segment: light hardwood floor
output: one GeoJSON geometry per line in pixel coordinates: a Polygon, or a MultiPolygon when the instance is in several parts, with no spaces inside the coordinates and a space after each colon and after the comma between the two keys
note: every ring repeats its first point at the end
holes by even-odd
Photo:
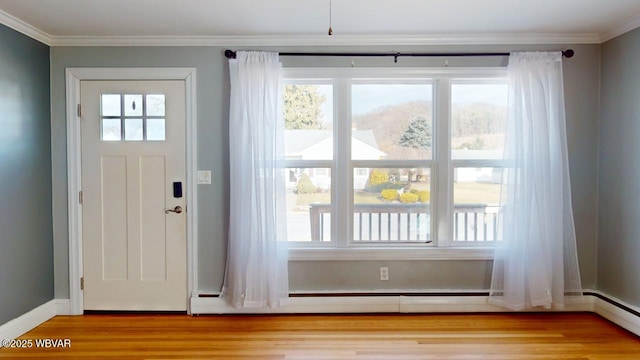
{"type": "Polygon", "coordinates": [[[333,315],[223,316],[151,315],[130,314],[112,315],[58,316],[21,337],[22,340],[67,339],[71,341],[71,348],[37,348],[35,342],[30,349],[0,349],[0,358],[121,359],[332,359],[402,360],[419,359],[458,359],[465,360],[484,359],[507,360],[535,359],[572,360],[603,359],[611,360],[640,359],[640,339],[594,314],[578,313],[574,314],[509,314],[333,315]]]}

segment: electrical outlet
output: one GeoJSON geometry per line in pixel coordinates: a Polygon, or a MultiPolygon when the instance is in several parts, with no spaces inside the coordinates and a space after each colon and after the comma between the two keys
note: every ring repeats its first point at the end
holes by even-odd
{"type": "Polygon", "coordinates": [[[389,272],[388,267],[380,267],[380,280],[385,281],[389,280],[389,272]]]}

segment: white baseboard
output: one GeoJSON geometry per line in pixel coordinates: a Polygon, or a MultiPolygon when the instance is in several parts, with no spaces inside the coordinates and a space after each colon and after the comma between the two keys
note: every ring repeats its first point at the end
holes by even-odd
{"type": "MultiPolygon", "coordinates": [[[[418,296],[392,295],[356,296],[316,296],[294,297],[290,298],[288,304],[276,309],[254,309],[250,308],[242,309],[234,308],[218,297],[201,297],[195,296],[191,298],[191,314],[260,314],[271,313],[275,314],[288,313],[453,313],[476,312],[508,312],[504,308],[489,304],[487,296],[418,296]]],[[[566,306],[562,309],[542,310],[543,311],[593,311],[593,297],[586,296],[580,301],[566,306]]]]}
{"type": "Polygon", "coordinates": [[[43,323],[57,315],[58,307],[55,299],[50,301],[32,310],[0,326],[0,339],[14,339],[33,329],[43,323]]]}
{"type": "MultiPolygon", "coordinates": [[[[488,296],[401,296],[399,313],[461,313],[498,312],[503,313],[514,311],[496,305],[490,304],[488,300],[488,296]]],[[[527,310],[531,312],[545,312],[562,311],[566,312],[587,311],[593,311],[593,298],[590,296],[585,296],[579,299],[568,301],[566,305],[562,308],[543,309],[539,308],[527,310]]]]}
{"type": "MultiPolygon", "coordinates": [[[[230,306],[223,300],[217,297],[204,297],[192,296],[191,301],[191,314],[260,314],[271,313],[275,314],[290,313],[449,313],[510,312],[510,310],[488,303],[488,296],[407,296],[400,295],[350,296],[325,296],[319,296],[291,297],[287,305],[277,309],[237,309],[230,306]]],[[[534,311],[541,312],[551,312],[555,311],[566,312],[594,312],[617,325],[622,327],[635,334],[640,336],[640,309],[608,295],[597,291],[588,291],[590,293],[578,299],[569,299],[568,303],[562,308],[546,310],[542,309],[534,311]],[[603,300],[604,297],[610,301],[603,300]]]]}
{"type": "Polygon", "coordinates": [[[375,296],[309,297],[294,297],[289,299],[288,304],[276,309],[245,308],[241,309],[230,306],[222,299],[218,297],[199,297],[195,296],[191,298],[191,314],[260,314],[271,313],[275,314],[292,313],[347,313],[396,312],[399,307],[399,297],[375,296]]]}
{"type": "Polygon", "coordinates": [[[640,313],[640,308],[626,303],[624,301],[602,293],[593,291],[596,293],[622,306],[617,306],[599,297],[594,296],[594,312],[606,319],[635,334],[636,335],[640,336],[640,316],[635,315],[640,313]],[[625,307],[635,312],[635,314],[622,308],[625,307]]]}
{"type": "Polygon", "coordinates": [[[56,308],[57,310],[56,315],[72,315],[71,310],[70,299],[55,299],[56,308]]]}

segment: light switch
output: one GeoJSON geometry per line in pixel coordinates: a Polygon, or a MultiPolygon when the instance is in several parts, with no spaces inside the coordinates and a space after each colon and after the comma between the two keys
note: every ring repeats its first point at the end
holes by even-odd
{"type": "Polygon", "coordinates": [[[200,184],[211,184],[211,171],[205,170],[200,170],[198,171],[197,172],[197,183],[200,184]]]}

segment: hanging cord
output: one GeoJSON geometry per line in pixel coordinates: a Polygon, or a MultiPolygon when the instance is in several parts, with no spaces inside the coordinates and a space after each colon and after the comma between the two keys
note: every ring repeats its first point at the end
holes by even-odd
{"type": "Polygon", "coordinates": [[[332,24],[332,0],[329,0],[329,25],[328,34],[329,36],[333,35],[332,24]]]}

